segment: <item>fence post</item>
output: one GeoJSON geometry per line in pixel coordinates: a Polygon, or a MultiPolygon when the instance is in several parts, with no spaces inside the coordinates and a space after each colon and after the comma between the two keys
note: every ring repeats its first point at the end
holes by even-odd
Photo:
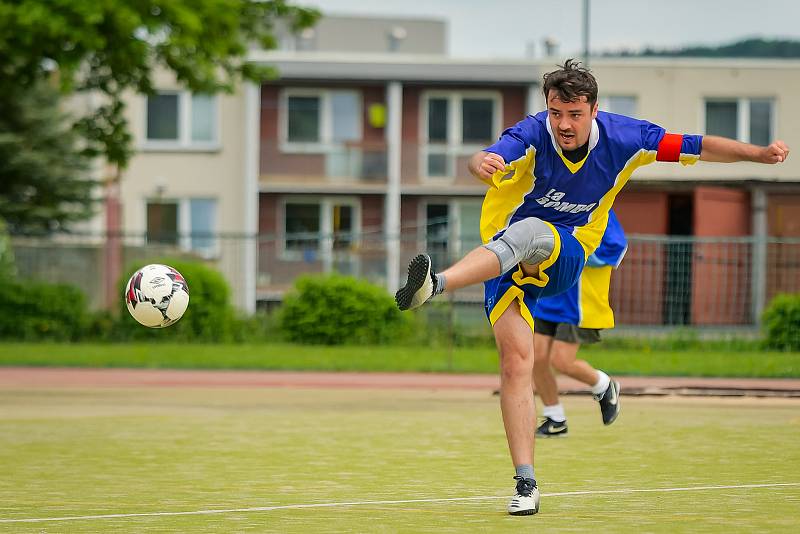
{"type": "Polygon", "coordinates": [[[768,238],[767,219],[767,197],[763,187],[753,187],[752,192],[752,234],[751,295],[753,323],[760,326],[762,313],[765,307],[766,293],[766,271],[768,238]]]}

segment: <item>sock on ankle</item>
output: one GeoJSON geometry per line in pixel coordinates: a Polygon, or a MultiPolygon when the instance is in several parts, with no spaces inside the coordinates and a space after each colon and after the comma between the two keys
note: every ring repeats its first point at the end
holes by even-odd
{"type": "Polygon", "coordinates": [[[562,403],[557,403],[559,404],[548,406],[544,406],[542,411],[542,415],[556,422],[560,423],[566,421],[565,412],[562,403]]]}
{"type": "Polygon", "coordinates": [[[610,378],[607,374],[600,370],[598,370],[598,381],[591,388],[592,393],[595,395],[601,395],[605,392],[608,387],[610,383],[610,378]]]}
{"type": "Polygon", "coordinates": [[[515,467],[516,473],[517,476],[528,479],[534,479],[534,470],[532,464],[522,464],[515,467]]]}
{"type": "Polygon", "coordinates": [[[446,287],[446,279],[444,275],[440,273],[435,274],[436,280],[434,292],[434,295],[438,295],[444,291],[446,287]]]}

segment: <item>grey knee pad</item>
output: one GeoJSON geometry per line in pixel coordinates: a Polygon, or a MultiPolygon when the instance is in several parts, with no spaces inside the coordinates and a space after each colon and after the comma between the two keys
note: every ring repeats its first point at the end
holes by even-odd
{"type": "Polygon", "coordinates": [[[520,263],[537,264],[547,259],[552,254],[555,244],[555,239],[551,228],[541,220],[535,217],[531,217],[516,222],[510,225],[501,237],[483,246],[496,254],[500,263],[502,274],[516,267],[520,263]]]}

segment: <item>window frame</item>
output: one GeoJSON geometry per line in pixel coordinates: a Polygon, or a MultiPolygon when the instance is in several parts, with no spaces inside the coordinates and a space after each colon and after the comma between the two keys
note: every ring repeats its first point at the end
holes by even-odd
{"type": "Polygon", "coordinates": [[[630,115],[625,115],[635,118],[639,113],[639,96],[631,93],[611,93],[607,94],[603,94],[598,98],[599,110],[611,113],[618,113],[618,112],[607,110],[609,99],[614,98],[629,98],[633,100],[634,108],[634,113],[630,115]]]}
{"type": "Polygon", "coordinates": [[[148,139],[148,106],[149,100],[147,96],[143,96],[143,125],[141,151],[185,151],[212,152],[221,150],[221,108],[219,94],[209,94],[213,104],[212,118],[213,122],[213,138],[209,141],[196,141],[191,139],[192,129],[192,98],[195,94],[185,90],[165,89],[156,91],[157,95],[178,95],[177,125],[178,135],[177,139],[148,139]]]}
{"type": "Polygon", "coordinates": [[[277,253],[281,261],[304,261],[304,251],[287,249],[286,244],[287,233],[286,228],[286,204],[319,204],[320,230],[319,244],[316,249],[318,261],[324,261],[325,256],[335,257],[350,256],[350,251],[333,249],[333,205],[345,205],[351,207],[353,223],[351,231],[353,235],[351,246],[356,247],[360,246],[361,236],[361,215],[362,211],[361,200],[358,196],[320,195],[283,195],[280,200],[276,212],[278,218],[276,226],[278,230],[277,253]]]}
{"type": "Polygon", "coordinates": [[[713,134],[707,134],[707,103],[711,102],[728,103],[736,103],[737,107],[736,125],[737,129],[737,133],[736,140],[750,144],[750,107],[751,101],[756,100],[769,101],[769,106],[770,120],[768,136],[770,142],[776,138],[777,126],[777,96],[762,95],[758,96],[751,95],[743,97],[731,96],[704,96],[701,102],[700,123],[700,130],[705,135],[715,135],[713,134]]]}
{"type": "Polygon", "coordinates": [[[454,90],[432,89],[423,91],[420,96],[419,115],[419,132],[420,146],[418,163],[421,177],[423,182],[441,184],[455,181],[457,174],[455,164],[456,158],[469,155],[487,146],[477,143],[463,143],[463,116],[462,103],[464,99],[484,99],[492,101],[493,111],[492,138],[495,140],[502,128],[502,92],[495,90],[454,90]],[[429,139],[429,103],[430,99],[446,99],[448,103],[448,114],[447,139],[442,150],[441,143],[431,143],[429,139]],[[446,157],[446,174],[442,176],[431,176],[428,172],[428,155],[443,153],[446,157]]]}
{"type": "MultiPolygon", "coordinates": [[[[467,252],[462,245],[464,238],[461,232],[462,207],[470,205],[480,209],[483,200],[466,196],[462,197],[446,198],[430,196],[422,198],[418,204],[417,223],[417,242],[419,250],[430,250],[427,233],[428,219],[427,214],[429,205],[446,205],[448,209],[447,232],[448,237],[446,253],[449,259],[460,257],[467,252]]],[[[476,236],[480,240],[479,229],[476,236]]]]}
{"type": "MultiPolygon", "coordinates": [[[[211,259],[220,257],[221,253],[220,241],[218,237],[219,231],[219,207],[220,203],[218,197],[208,196],[174,197],[147,196],[144,200],[144,218],[145,222],[144,245],[149,244],[149,230],[147,226],[147,208],[152,203],[173,203],[177,205],[177,246],[180,250],[194,254],[205,259],[211,259]],[[206,248],[193,248],[191,241],[192,234],[191,221],[191,200],[211,200],[215,203],[214,219],[212,223],[211,237],[212,245],[206,248]]],[[[156,245],[173,246],[169,244],[155,243],[156,245]]]]}
{"type": "Polygon", "coordinates": [[[332,93],[349,93],[356,96],[358,114],[357,121],[357,129],[358,141],[363,140],[364,132],[364,100],[362,91],[356,88],[344,88],[340,89],[305,87],[283,87],[279,93],[278,126],[279,148],[281,152],[291,154],[326,154],[334,151],[339,144],[333,141],[333,118],[332,93]],[[288,127],[289,109],[288,102],[290,97],[318,97],[320,101],[319,142],[305,142],[289,141],[288,136],[288,127]]]}

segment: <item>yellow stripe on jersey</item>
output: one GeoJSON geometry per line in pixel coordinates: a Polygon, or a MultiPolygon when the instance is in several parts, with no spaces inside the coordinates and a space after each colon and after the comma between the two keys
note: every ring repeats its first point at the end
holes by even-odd
{"type": "Polygon", "coordinates": [[[578,162],[574,163],[567,159],[563,154],[561,150],[559,150],[558,153],[561,159],[569,171],[573,174],[577,173],[582,167],[585,162],[588,158],[589,151],[583,159],[578,162]]]}
{"type": "Polygon", "coordinates": [[[501,179],[509,173],[497,171],[493,176],[482,206],[480,222],[480,232],[483,243],[488,243],[496,233],[505,228],[512,215],[523,202],[526,195],[532,191],[534,183],[535,149],[532,145],[527,150],[525,155],[509,164],[513,174],[511,178],[505,180],[501,179]]]}
{"type": "Polygon", "coordinates": [[[605,329],[614,327],[614,315],[609,302],[609,293],[612,268],[609,264],[601,267],[585,266],[578,283],[578,302],[579,322],[578,326],[582,328],[605,329]]]}
{"type": "Polygon", "coordinates": [[[679,157],[679,162],[684,165],[693,165],[698,162],[700,158],[700,154],[691,154],[681,153],[679,157]]]}
{"type": "Polygon", "coordinates": [[[617,195],[627,182],[634,171],[639,167],[653,163],[656,159],[657,152],[641,149],[631,157],[617,176],[613,187],[601,198],[597,208],[591,212],[586,225],[575,227],[573,234],[585,250],[587,258],[599,245],[606,228],[608,219],[608,213],[617,195]]]}

